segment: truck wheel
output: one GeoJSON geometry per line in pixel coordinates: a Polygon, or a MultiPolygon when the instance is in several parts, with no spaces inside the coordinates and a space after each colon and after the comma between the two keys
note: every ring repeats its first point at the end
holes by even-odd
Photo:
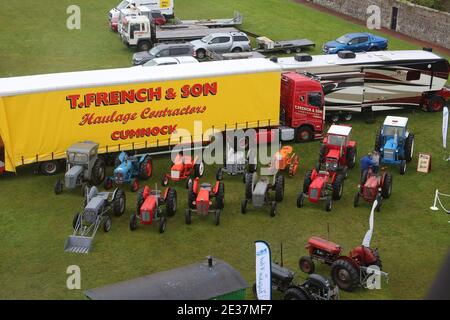
{"type": "Polygon", "coordinates": [[[403,175],[406,173],[407,168],[407,164],[406,160],[401,160],[400,165],[400,174],[403,175]]]}
{"type": "Polygon", "coordinates": [[[299,267],[301,271],[307,274],[313,274],[315,270],[315,265],[311,257],[309,256],[302,256],[299,260],[299,267]]]}
{"type": "Polygon", "coordinates": [[[123,215],[125,211],[126,205],[126,197],[124,191],[121,189],[117,189],[113,201],[113,211],[114,215],[118,217],[123,215]]]}
{"type": "Polygon", "coordinates": [[[304,193],[299,193],[297,196],[297,208],[299,208],[303,207],[304,203],[304,199],[305,195],[304,193]]]}
{"type": "Polygon", "coordinates": [[[139,170],[139,178],[143,180],[148,180],[152,175],[153,167],[152,160],[150,156],[146,156],[142,162],[141,162],[139,170]]]}
{"type": "Polygon", "coordinates": [[[252,199],[253,193],[253,188],[252,190],[253,184],[253,174],[247,173],[245,176],[245,198],[248,199],[252,199]]]}
{"type": "Polygon", "coordinates": [[[224,184],[223,182],[219,182],[218,193],[217,191],[216,200],[216,208],[219,209],[223,209],[224,207],[224,201],[225,191],[224,184]]]}
{"type": "Polygon", "coordinates": [[[214,222],[217,227],[220,223],[220,219],[221,211],[222,210],[218,209],[216,210],[215,211],[214,222]]]}
{"type": "Polygon", "coordinates": [[[326,203],[325,210],[328,212],[330,212],[332,208],[332,197],[330,196],[329,195],[326,199],[326,203]]]}
{"type": "Polygon", "coordinates": [[[106,167],[104,160],[101,158],[97,158],[92,168],[91,175],[90,179],[93,185],[97,186],[104,182],[105,177],[105,173],[106,167]]]}
{"type": "Polygon", "coordinates": [[[284,189],[285,183],[284,176],[280,175],[276,177],[275,184],[275,199],[277,202],[281,202],[283,200],[284,196],[284,189]]]}
{"type": "Polygon", "coordinates": [[[299,287],[291,287],[285,291],[284,300],[310,300],[303,290],[299,287]]]}
{"type": "Polygon", "coordinates": [[[199,59],[204,59],[206,56],[206,51],[203,49],[198,49],[196,52],[196,57],[199,59]]]}
{"type": "Polygon", "coordinates": [[[195,204],[196,200],[196,195],[193,189],[193,184],[190,184],[188,188],[188,208],[193,209],[197,206],[195,204]]]}
{"type": "Polygon", "coordinates": [[[62,180],[63,179],[58,179],[55,184],[54,189],[55,194],[58,195],[62,193],[63,191],[64,184],[62,180]]]}
{"type": "Polygon", "coordinates": [[[354,148],[350,148],[348,151],[347,158],[348,164],[348,168],[353,169],[356,163],[357,154],[357,150],[355,146],[354,148]]]}
{"type": "Polygon", "coordinates": [[[305,175],[303,186],[303,193],[308,194],[309,190],[309,187],[311,183],[312,170],[308,170],[305,175]]]}
{"type": "Polygon", "coordinates": [[[216,180],[218,181],[222,181],[223,179],[223,172],[222,168],[218,168],[217,172],[216,173],[216,180]]]}
{"type": "Polygon", "coordinates": [[[412,133],[410,133],[407,138],[405,142],[404,155],[404,159],[408,162],[410,162],[412,160],[414,151],[414,134],[412,133]]]}
{"type": "Polygon", "coordinates": [[[314,136],[313,131],[310,127],[306,126],[302,126],[298,128],[297,127],[295,138],[296,142],[308,142],[312,140],[314,136]]]}
{"type": "Polygon", "coordinates": [[[176,213],[177,207],[177,194],[175,189],[169,188],[167,195],[166,204],[167,212],[168,216],[172,216],[176,213]]]}
{"type": "Polygon", "coordinates": [[[167,220],[165,216],[161,216],[160,218],[159,225],[159,233],[164,233],[166,229],[167,220]]]}
{"type": "Polygon", "coordinates": [[[194,171],[195,177],[202,177],[204,173],[204,165],[203,161],[199,161],[201,162],[195,164],[194,167],[194,171]]]}
{"type": "Polygon", "coordinates": [[[354,201],[354,206],[355,208],[359,206],[359,201],[360,195],[359,191],[355,194],[354,201]]]}
{"type": "Polygon", "coordinates": [[[270,215],[271,217],[275,217],[276,213],[277,202],[275,201],[274,200],[271,204],[270,215]]]}
{"type": "Polygon", "coordinates": [[[438,112],[442,110],[446,103],[445,99],[442,97],[437,95],[433,95],[428,99],[427,106],[427,111],[430,112],[438,112]]]}
{"type": "Polygon", "coordinates": [[[342,196],[343,192],[344,184],[344,176],[339,174],[336,178],[333,184],[333,200],[340,200],[342,196]]]}
{"type": "Polygon", "coordinates": [[[73,219],[73,221],[72,226],[74,230],[79,222],[80,217],[80,213],[76,213],[73,219]]]}
{"type": "Polygon", "coordinates": [[[110,216],[107,216],[105,219],[105,220],[103,224],[103,229],[105,233],[107,233],[111,230],[112,220],[110,216]]]}
{"type": "Polygon", "coordinates": [[[137,229],[137,218],[135,214],[131,215],[130,219],[130,223],[129,225],[130,231],[133,231],[137,229]]]}
{"type": "Polygon", "coordinates": [[[142,205],[144,201],[145,200],[143,195],[144,191],[144,190],[142,187],[137,194],[136,203],[136,214],[139,215],[141,208],[142,205]]]}
{"type": "Polygon", "coordinates": [[[191,209],[186,209],[185,212],[185,223],[188,225],[190,225],[192,221],[191,218],[191,209]]]}
{"type": "Polygon", "coordinates": [[[150,41],[140,41],[137,46],[137,50],[140,51],[149,51],[151,49],[152,45],[150,41]]]}
{"type": "Polygon", "coordinates": [[[392,176],[390,173],[386,173],[383,184],[382,189],[382,194],[383,198],[387,199],[391,196],[392,188],[393,177],[392,176]]]}
{"type": "Polygon", "coordinates": [[[58,164],[60,163],[56,160],[52,161],[46,161],[39,164],[39,172],[44,175],[47,176],[55,175],[58,172],[60,164],[58,164]]]}
{"type": "Polygon", "coordinates": [[[248,200],[246,199],[242,201],[241,204],[241,212],[242,214],[246,214],[247,210],[247,208],[248,200]]]}
{"type": "Polygon", "coordinates": [[[333,280],[338,286],[341,289],[345,291],[353,291],[359,284],[359,273],[357,268],[352,264],[348,261],[341,259],[334,261],[331,267],[331,276],[333,280]]]}

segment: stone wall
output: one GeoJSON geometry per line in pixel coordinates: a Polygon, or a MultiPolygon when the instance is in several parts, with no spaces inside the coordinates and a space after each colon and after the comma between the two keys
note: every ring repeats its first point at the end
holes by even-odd
{"type": "Polygon", "coordinates": [[[405,1],[391,0],[310,0],[310,1],[341,13],[345,14],[363,21],[366,21],[370,14],[366,12],[367,8],[371,5],[376,5],[380,7],[381,11],[381,21],[382,27],[391,29],[392,16],[394,7],[398,8],[397,23],[396,31],[418,39],[435,43],[446,48],[450,49],[450,13],[439,11],[425,7],[419,6],[405,1]]]}

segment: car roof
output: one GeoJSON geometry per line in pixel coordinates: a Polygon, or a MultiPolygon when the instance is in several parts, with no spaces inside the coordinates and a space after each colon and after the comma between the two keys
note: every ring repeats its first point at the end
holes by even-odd
{"type": "Polygon", "coordinates": [[[330,129],[328,130],[328,134],[330,134],[346,136],[350,135],[352,128],[353,127],[341,125],[331,125],[330,129]]]}
{"type": "Polygon", "coordinates": [[[408,118],[404,117],[390,116],[388,116],[385,118],[384,125],[400,127],[405,127],[407,126],[408,118]]]}
{"type": "Polygon", "coordinates": [[[157,63],[178,62],[176,63],[187,62],[198,62],[198,60],[191,56],[177,56],[175,57],[165,57],[155,58],[151,60],[157,63]]]}
{"type": "Polygon", "coordinates": [[[180,47],[193,47],[193,45],[189,42],[186,42],[182,43],[161,43],[154,46],[157,47],[161,49],[167,48],[180,47]]]}
{"type": "Polygon", "coordinates": [[[350,37],[354,38],[357,37],[372,36],[372,34],[364,32],[360,32],[356,33],[349,33],[345,35],[350,37]]]}

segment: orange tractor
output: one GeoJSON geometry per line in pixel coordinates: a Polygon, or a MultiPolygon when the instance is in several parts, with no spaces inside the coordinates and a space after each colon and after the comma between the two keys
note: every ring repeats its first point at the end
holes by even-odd
{"type": "Polygon", "coordinates": [[[275,167],[276,169],[282,171],[287,170],[290,177],[294,176],[298,169],[299,165],[299,157],[293,150],[293,146],[283,146],[279,151],[274,154],[272,161],[271,167],[275,167]]]}

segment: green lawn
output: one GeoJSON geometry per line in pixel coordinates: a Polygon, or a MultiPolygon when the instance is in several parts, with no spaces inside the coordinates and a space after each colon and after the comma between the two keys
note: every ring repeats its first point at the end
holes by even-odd
{"type": "MultiPolygon", "coordinates": [[[[274,259],[279,257],[279,244],[283,242],[285,266],[297,271],[297,259],[305,253],[304,244],[311,235],[326,235],[329,224],[331,240],[341,244],[346,252],[360,243],[368,227],[369,205],[363,204],[357,209],[353,208],[353,198],[359,178],[359,167],[355,168],[346,182],[343,199],[336,204],[331,213],[325,213],[322,206],[307,205],[301,209],[295,208],[295,197],[303,181],[304,173],[316,163],[320,142],[294,145],[301,158],[301,167],[295,178],[287,179],[285,200],[279,206],[278,215],[271,219],[267,211],[251,211],[244,217],[240,212],[240,202],[245,192],[241,177],[225,177],[226,191],[226,204],[221,225],[215,228],[211,216],[204,220],[194,216],[192,226],[185,225],[183,213],[186,201],[186,191],[181,183],[177,188],[179,197],[179,212],[169,220],[166,233],[159,234],[156,226],[143,226],[133,233],[128,230],[129,217],[135,207],[135,195],[127,190],[127,213],[122,217],[113,219],[113,226],[109,235],[99,231],[91,253],[87,255],[63,253],[64,240],[71,232],[72,216],[81,209],[82,199],[77,192],[55,196],[52,189],[56,178],[34,175],[32,168],[22,168],[17,176],[0,177],[0,284],[0,298],[84,299],[83,290],[189,264],[203,259],[210,254],[226,261],[239,270],[251,285],[254,281],[254,240],[263,239],[271,243],[274,259]],[[66,290],[66,268],[73,264],[80,265],[82,274],[82,290],[66,290]]],[[[379,248],[384,267],[389,274],[389,284],[383,283],[383,290],[342,293],[342,299],[419,299],[424,296],[448,249],[450,234],[449,216],[441,212],[434,213],[429,210],[436,187],[450,194],[447,177],[450,168],[442,159],[444,155],[441,145],[441,114],[395,112],[410,117],[410,129],[416,134],[416,155],[406,175],[400,176],[396,167],[392,168],[394,179],[393,194],[376,216],[372,245],[379,248]],[[417,151],[433,154],[433,171],[427,175],[416,173],[417,151]]],[[[59,0],[45,0],[35,7],[35,1],[25,0],[19,4],[10,1],[3,6],[4,12],[21,12],[2,16],[0,20],[0,76],[5,76],[129,66],[132,54],[107,27],[106,13],[118,0],[98,1],[78,0],[82,10],[82,30],[70,31],[65,28],[65,9],[73,1],[59,0]]],[[[176,0],[176,11],[179,17],[188,19],[232,16],[234,10],[239,10],[245,17],[244,29],[276,39],[303,37],[317,41],[316,54],[323,42],[346,32],[359,31],[361,27],[286,0],[215,1],[211,0],[176,0]]],[[[351,121],[360,156],[372,149],[375,132],[386,114],[379,114],[375,125],[368,125],[358,117],[351,121]]],[[[159,183],[161,175],[169,169],[167,158],[155,158],[155,174],[148,184],[159,183]]],[[[416,46],[391,38],[390,49],[412,49],[416,46]]],[[[213,182],[215,169],[208,166],[204,180],[213,182]]],[[[328,267],[318,266],[318,272],[329,276],[328,267]]],[[[299,271],[298,280],[305,279],[299,271]]]]}

